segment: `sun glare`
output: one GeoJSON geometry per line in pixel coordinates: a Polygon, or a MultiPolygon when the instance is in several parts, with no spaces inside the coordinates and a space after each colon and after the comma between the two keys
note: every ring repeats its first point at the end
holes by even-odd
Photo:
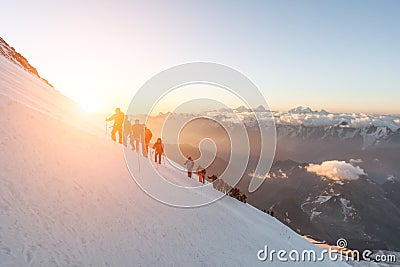
{"type": "Polygon", "coordinates": [[[99,110],[100,102],[99,98],[97,96],[91,95],[86,95],[88,96],[84,96],[81,100],[80,103],[83,109],[87,112],[96,112],[99,110]]]}

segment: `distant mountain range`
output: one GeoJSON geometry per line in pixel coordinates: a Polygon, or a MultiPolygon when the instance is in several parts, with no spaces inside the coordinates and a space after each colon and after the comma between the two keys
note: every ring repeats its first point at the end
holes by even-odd
{"type": "MultiPolygon", "coordinates": [[[[278,139],[287,137],[299,141],[346,141],[356,145],[363,149],[376,145],[394,144],[392,143],[400,144],[400,115],[355,114],[346,114],[330,113],[324,110],[318,111],[314,111],[309,108],[298,107],[287,112],[267,111],[264,107],[260,106],[252,110],[259,114],[260,126],[265,127],[276,126],[278,139]]],[[[192,117],[204,115],[224,123],[233,127],[237,124],[244,124],[249,128],[255,127],[257,123],[252,116],[249,109],[242,106],[235,109],[227,109],[210,111],[199,114],[188,114],[174,113],[162,114],[150,119],[162,121],[168,116],[172,117],[176,121],[183,120],[187,120],[192,117]]],[[[207,121],[200,126],[208,129],[207,121]]]]}
{"type": "Polygon", "coordinates": [[[21,67],[30,73],[31,73],[36,76],[50,86],[53,87],[48,81],[40,76],[36,68],[31,65],[26,58],[19,53],[12,47],[9,45],[0,37],[0,54],[15,64],[21,67]]]}
{"type": "Polygon", "coordinates": [[[400,180],[396,178],[387,179],[385,183],[379,184],[364,175],[355,180],[333,180],[307,171],[306,164],[300,164],[294,161],[286,160],[275,163],[261,188],[253,194],[249,194],[249,202],[260,209],[273,210],[276,217],[299,233],[311,235],[326,240],[333,245],[338,238],[345,238],[349,243],[349,247],[360,249],[385,249],[400,250],[400,240],[398,236],[400,229],[400,180]]]}
{"type": "MultiPolygon", "coordinates": [[[[350,248],[386,249],[400,251],[400,242],[397,235],[400,231],[400,166],[399,162],[400,140],[400,115],[352,114],[330,113],[324,110],[315,111],[310,108],[299,107],[286,112],[271,111],[257,107],[261,127],[276,127],[277,144],[275,158],[271,171],[263,178],[266,182],[254,193],[247,193],[249,203],[261,209],[273,210],[276,217],[296,231],[304,235],[311,235],[318,239],[322,239],[334,244],[338,238],[347,238],[350,248]],[[356,166],[362,175],[356,180],[335,180],[325,177],[331,173],[347,176],[353,175],[346,169],[339,170],[334,167],[318,174],[307,171],[309,164],[322,164],[327,161],[342,161],[347,166],[356,166]]],[[[224,143],[228,139],[217,134],[220,127],[216,123],[205,120],[196,120],[195,124],[189,127],[193,130],[181,132],[180,141],[187,145],[180,148],[185,155],[191,155],[197,158],[199,154],[199,140],[212,137],[218,147],[215,161],[206,169],[209,175],[222,173],[229,160],[230,147],[224,143]]],[[[255,122],[249,110],[244,107],[234,109],[214,110],[199,115],[205,115],[223,123],[225,127],[235,128],[235,124],[244,123],[249,134],[254,133],[255,122]]],[[[188,120],[197,115],[189,114],[171,113],[150,118],[149,127],[155,131],[157,135],[166,116],[170,116],[171,121],[180,125],[179,121],[188,120]]],[[[252,172],[259,159],[252,154],[244,175],[238,185],[241,191],[247,191],[252,172]]],[[[250,137],[250,147],[260,147],[258,140],[250,137]]],[[[179,159],[178,153],[172,153],[171,158],[179,159]]],[[[242,149],[235,148],[240,153],[242,149]]]]}
{"type": "Polygon", "coordinates": [[[311,108],[307,107],[300,106],[296,108],[294,108],[289,110],[288,113],[295,114],[316,114],[327,115],[330,113],[323,109],[319,111],[313,111],[311,108]]]}

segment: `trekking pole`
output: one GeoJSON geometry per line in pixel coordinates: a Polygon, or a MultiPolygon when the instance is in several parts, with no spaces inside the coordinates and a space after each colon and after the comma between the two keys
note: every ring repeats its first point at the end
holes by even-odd
{"type": "Polygon", "coordinates": [[[141,171],[140,161],[139,152],[137,151],[138,164],[139,172],[141,171]]]}
{"type": "Polygon", "coordinates": [[[107,138],[107,133],[108,123],[109,122],[105,121],[106,127],[105,135],[106,133],[106,140],[107,138]]]}

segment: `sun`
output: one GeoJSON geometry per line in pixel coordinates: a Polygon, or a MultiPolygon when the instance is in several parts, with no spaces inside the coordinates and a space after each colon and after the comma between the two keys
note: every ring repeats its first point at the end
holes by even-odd
{"type": "Polygon", "coordinates": [[[81,98],[80,104],[85,111],[88,112],[95,112],[99,111],[100,103],[100,102],[99,98],[95,95],[87,95],[81,98]]]}

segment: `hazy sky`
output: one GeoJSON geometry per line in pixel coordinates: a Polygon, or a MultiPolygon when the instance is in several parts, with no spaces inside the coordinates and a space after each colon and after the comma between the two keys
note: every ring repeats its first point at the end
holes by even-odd
{"type": "Polygon", "coordinates": [[[377,0],[343,1],[297,1],[134,1],[130,0],[100,1],[49,1],[39,0],[33,1],[3,0],[1,4],[0,35],[26,57],[38,69],[40,74],[54,84],[58,90],[79,102],[84,98],[98,98],[101,103],[101,111],[108,111],[117,105],[126,108],[137,89],[155,74],[167,68],[181,63],[195,61],[210,61],[228,65],[244,73],[262,90],[272,108],[285,110],[300,105],[332,111],[354,111],[392,113],[400,113],[400,1],[377,0]]]}

